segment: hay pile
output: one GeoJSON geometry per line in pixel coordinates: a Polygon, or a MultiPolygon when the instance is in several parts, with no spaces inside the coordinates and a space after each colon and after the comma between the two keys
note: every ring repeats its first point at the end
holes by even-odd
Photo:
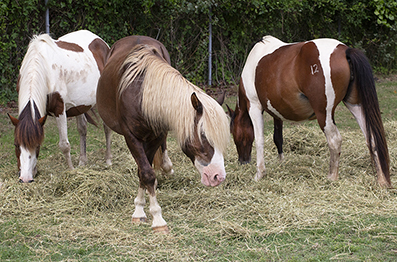
{"type": "MultiPolygon", "coordinates": [[[[33,184],[21,184],[17,182],[15,160],[1,168],[0,215],[1,219],[17,218],[22,226],[35,228],[47,238],[55,243],[62,240],[83,241],[118,247],[120,253],[139,260],[139,250],[146,249],[167,250],[166,254],[177,258],[189,258],[199,247],[192,244],[192,250],[174,250],[169,247],[183,241],[185,235],[215,237],[220,245],[232,240],[262,238],[290,230],[306,228],[325,228],[328,224],[343,220],[353,220],[358,230],[366,230],[360,223],[360,218],[370,215],[386,217],[397,213],[397,193],[395,189],[384,190],[378,187],[363,136],[360,131],[341,131],[343,139],[339,181],[331,182],[326,179],[329,165],[329,154],[325,136],[318,127],[302,125],[284,128],[284,162],[279,163],[271,134],[265,136],[265,156],[267,175],[258,184],[252,180],[256,171],[255,148],[251,164],[242,166],[237,163],[237,154],[232,140],[225,158],[227,180],[217,188],[207,188],[201,185],[199,175],[190,161],[181,151],[172,135],[168,139],[169,154],[174,166],[175,174],[167,177],[158,175],[158,200],[164,216],[171,229],[166,246],[154,246],[153,241],[165,238],[151,233],[150,227],[151,217],[147,207],[148,224],[133,225],[129,222],[133,211],[133,203],[138,187],[137,168],[121,136],[113,135],[113,166],[105,166],[103,148],[88,153],[88,165],[68,171],[62,155],[56,147],[48,157],[39,159],[39,173],[33,184]]],[[[388,137],[391,162],[392,182],[396,186],[397,122],[384,123],[388,137]]],[[[77,155],[73,155],[73,162],[78,163],[77,155]]],[[[201,257],[193,256],[196,261],[201,257]]]]}

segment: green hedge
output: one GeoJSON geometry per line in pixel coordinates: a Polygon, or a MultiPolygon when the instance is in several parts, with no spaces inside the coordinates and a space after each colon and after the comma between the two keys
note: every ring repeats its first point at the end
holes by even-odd
{"type": "MultiPolygon", "coordinates": [[[[208,44],[209,10],[212,10],[213,36],[213,85],[225,85],[238,83],[240,73],[252,44],[266,34],[271,34],[287,42],[302,41],[322,37],[336,38],[349,45],[364,50],[376,71],[387,73],[396,69],[397,36],[396,32],[397,2],[380,0],[357,1],[353,0],[283,0],[276,1],[242,0],[187,0],[115,0],[111,1],[97,0],[74,1],[70,0],[49,0],[48,5],[50,12],[50,34],[55,38],[79,29],[88,29],[99,35],[110,45],[124,36],[135,34],[146,35],[156,38],[165,44],[170,53],[173,66],[192,82],[201,85],[207,83],[208,73],[208,44]]],[[[19,68],[31,36],[45,32],[45,0],[2,0],[0,4],[0,43],[1,47],[0,58],[0,104],[16,98],[15,86],[19,68]]]]}

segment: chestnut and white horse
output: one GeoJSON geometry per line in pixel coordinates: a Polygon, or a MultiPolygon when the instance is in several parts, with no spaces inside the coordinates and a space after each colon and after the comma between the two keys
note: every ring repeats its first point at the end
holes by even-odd
{"type": "Polygon", "coordinates": [[[367,59],[359,50],[348,47],[344,44],[334,39],[319,39],[291,44],[283,42],[271,36],[265,36],[262,40],[255,44],[248,57],[243,70],[239,87],[237,104],[234,112],[229,107],[229,113],[232,119],[231,128],[241,164],[249,162],[254,138],[256,143],[257,157],[257,173],[254,180],[258,180],[265,174],[265,168],[263,148],[264,147],[263,110],[268,113],[274,118],[274,141],[277,147],[280,159],[283,159],[282,142],[283,144],[282,129],[283,121],[300,121],[317,119],[319,125],[325,134],[330,152],[330,166],[328,178],[334,180],[338,179],[338,171],[341,148],[342,138],[335,124],[334,115],[336,106],[342,101],[354,116],[358,123],[364,135],[378,175],[378,183],[382,186],[391,186],[389,166],[389,155],[371,67],[367,59]]]}
{"type": "Polygon", "coordinates": [[[134,222],[145,221],[146,217],[144,210],[145,202],[145,190],[149,193],[150,206],[149,210],[153,217],[152,227],[154,231],[169,232],[166,222],[162,217],[161,208],[156,199],[156,176],[152,164],[158,150],[165,142],[168,131],[174,131],[180,146],[185,154],[189,157],[201,176],[201,182],[207,186],[216,186],[223,182],[226,175],[223,154],[230,139],[229,124],[227,116],[220,105],[200,89],[185,79],[177,70],[170,66],[166,59],[168,52],[162,44],[154,39],[142,36],[129,36],[118,41],[113,45],[109,53],[109,57],[98,84],[97,101],[98,112],[107,126],[124,137],[128,147],[138,166],[138,175],[140,183],[137,196],[134,201],[135,209],[132,217],[134,222]]]}
{"type": "MultiPolygon", "coordinates": [[[[108,45],[98,36],[87,30],[82,30],[68,34],[54,41],[48,34],[36,35],[31,41],[21,66],[17,84],[18,97],[19,119],[8,115],[15,127],[15,149],[18,162],[19,178],[21,182],[32,182],[37,170],[36,164],[41,144],[44,138],[43,126],[48,113],[55,116],[59,132],[59,146],[65,157],[69,168],[73,169],[70,153],[71,148],[67,135],[67,117],[76,116],[78,129],[80,136],[80,154],[79,165],[84,165],[87,160],[86,155],[86,145],[87,121],[93,120],[86,113],[96,102],[96,94],[97,82],[104,67],[109,49],[108,45]]],[[[106,163],[111,164],[110,146],[107,142],[106,163]]],[[[111,130],[105,128],[106,138],[111,130]]]]}

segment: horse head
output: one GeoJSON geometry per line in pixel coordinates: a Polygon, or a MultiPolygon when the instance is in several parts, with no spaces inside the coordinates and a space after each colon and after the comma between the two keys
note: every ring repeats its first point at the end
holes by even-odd
{"type": "Polygon", "coordinates": [[[238,103],[234,112],[227,104],[228,114],[231,118],[230,125],[230,132],[232,133],[235,144],[237,149],[238,155],[238,159],[241,164],[248,164],[251,160],[251,156],[252,146],[254,139],[254,134],[253,125],[249,116],[248,112],[244,112],[239,109],[238,103]]]}
{"type": "Polygon", "coordinates": [[[43,126],[46,120],[47,115],[40,118],[37,111],[37,107],[35,107],[36,115],[35,113],[36,119],[31,118],[30,107],[30,101],[20,115],[18,119],[8,114],[9,117],[12,123],[15,127],[14,135],[14,139],[15,151],[17,159],[18,167],[18,173],[20,182],[33,182],[33,178],[37,172],[37,159],[39,155],[40,146],[44,138],[44,133],[43,126]]]}
{"type": "Polygon", "coordinates": [[[210,142],[206,134],[206,129],[204,131],[202,122],[200,121],[203,116],[203,112],[205,108],[194,92],[191,96],[192,105],[196,112],[194,130],[194,136],[189,139],[187,139],[182,147],[183,152],[189,157],[201,175],[201,182],[207,186],[216,186],[222,183],[226,177],[226,173],[224,165],[224,158],[221,149],[214,147],[213,143],[210,142]]]}

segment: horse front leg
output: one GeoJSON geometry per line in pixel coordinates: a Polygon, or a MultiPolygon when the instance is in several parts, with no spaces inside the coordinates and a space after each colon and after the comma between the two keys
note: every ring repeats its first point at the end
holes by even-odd
{"type": "Polygon", "coordinates": [[[133,223],[146,222],[146,215],[144,211],[144,207],[146,202],[145,199],[145,189],[141,187],[139,187],[137,196],[134,200],[135,209],[133,214],[132,217],[132,221],[133,223]]]}
{"type": "Polygon", "coordinates": [[[63,113],[56,117],[56,120],[59,133],[59,146],[61,151],[64,155],[69,169],[74,169],[71,159],[71,155],[70,154],[71,148],[70,144],[68,140],[67,131],[67,119],[65,110],[64,109],[63,113]]]}
{"type": "Polygon", "coordinates": [[[79,114],[81,115],[76,116],[77,127],[80,137],[80,149],[79,166],[83,166],[87,163],[86,148],[87,125],[87,120],[84,114],[79,114]]]}
{"type": "Polygon", "coordinates": [[[155,152],[151,155],[149,160],[146,154],[143,143],[137,139],[129,132],[125,137],[126,142],[128,147],[138,166],[138,174],[140,182],[140,187],[138,190],[138,195],[134,202],[135,206],[135,210],[132,217],[133,222],[146,221],[146,216],[144,212],[143,207],[145,203],[144,198],[144,190],[146,189],[149,195],[149,211],[153,217],[152,228],[155,232],[169,233],[168,227],[166,221],[162,218],[161,208],[157,201],[156,194],[156,185],[157,181],[155,175],[155,173],[151,166],[151,162],[153,158],[155,152]]]}
{"type": "Polygon", "coordinates": [[[250,115],[254,130],[255,143],[256,147],[257,155],[257,172],[254,178],[255,181],[258,181],[265,175],[266,171],[264,159],[264,124],[261,106],[259,105],[252,104],[249,110],[249,115],[250,115]]]}

